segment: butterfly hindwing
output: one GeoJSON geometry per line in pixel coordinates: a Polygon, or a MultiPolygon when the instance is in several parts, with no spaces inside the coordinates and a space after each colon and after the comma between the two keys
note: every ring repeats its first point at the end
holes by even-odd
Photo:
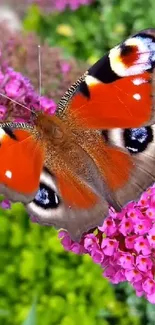
{"type": "Polygon", "coordinates": [[[98,200],[94,205],[87,209],[70,206],[64,202],[63,198],[60,193],[58,188],[57,183],[55,176],[50,173],[45,167],[41,173],[40,180],[40,187],[37,194],[32,202],[25,206],[26,207],[31,216],[39,223],[43,225],[53,226],[59,229],[63,228],[68,231],[71,237],[75,241],[79,241],[83,233],[97,226],[98,225],[102,225],[104,219],[107,214],[108,210],[108,203],[103,199],[98,200]]]}
{"type": "Polygon", "coordinates": [[[106,136],[107,146],[111,145],[112,150],[117,147],[117,148],[124,149],[131,159],[133,163],[133,167],[131,170],[128,181],[121,187],[117,189],[114,194],[115,199],[118,205],[122,206],[131,200],[135,200],[139,198],[141,193],[155,182],[155,129],[155,125],[144,127],[139,128],[125,129],[121,129],[117,128],[110,131],[107,131],[106,136]]]}

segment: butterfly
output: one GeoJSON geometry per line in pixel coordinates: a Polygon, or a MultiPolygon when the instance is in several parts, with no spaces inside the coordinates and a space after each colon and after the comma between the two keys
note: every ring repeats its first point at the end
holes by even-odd
{"type": "Polygon", "coordinates": [[[59,229],[63,228],[68,231],[73,240],[79,241],[84,232],[102,224],[104,219],[108,214],[109,205],[119,211],[127,202],[137,199],[143,191],[155,182],[155,61],[155,29],[148,29],[131,36],[113,48],[97,62],[77,81],[69,88],[59,102],[55,115],[51,116],[43,112],[34,113],[33,124],[8,122],[0,123],[0,192],[13,202],[22,202],[30,214],[34,216],[40,224],[54,226],[59,229]]]}

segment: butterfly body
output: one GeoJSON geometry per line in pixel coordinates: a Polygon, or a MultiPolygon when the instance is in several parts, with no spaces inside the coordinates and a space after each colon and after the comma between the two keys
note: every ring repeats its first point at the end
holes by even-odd
{"type": "Polygon", "coordinates": [[[14,201],[22,201],[30,213],[35,215],[39,223],[66,229],[74,240],[79,240],[82,234],[94,227],[102,224],[108,213],[108,208],[112,205],[117,211],[126,203],[139,197],[141,193],[155,181],[155,101],[155,29],[149,29],[132,36],[111,50],[83,75],[65,94],[60,101],[55,115],[51,116],[43,112],[36,113],[33,120],[33,125],[9,124],[7,130],[5,123],[1,124],[1,131],[5,133],[5,137],[0,137],[0,191],[14,201]],[[8,171],[12,173],[10,178],[8,171]]]}

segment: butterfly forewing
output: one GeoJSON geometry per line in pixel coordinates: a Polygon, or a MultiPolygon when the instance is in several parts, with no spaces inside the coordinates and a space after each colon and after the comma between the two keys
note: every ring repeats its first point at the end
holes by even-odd
{"type": "Polygon", "coordinates": [[[85,128],[103,129],[117,127],[128,128],[151,124],[155,122],[154,113],[153,115],[154,105],[152,102],[152,94],[154,89],[152,72],[155,64],[155,29],[150,31],[144,31],[132,36],[119,45],[114,48],[90,68],[87,72],[66,94],[59,103],[57,112],[62,118],[73,119],[79,125],[85,128]]]}
{"type": "Polygon", "coordinates": [[[42,150],[39,145],[34,139],[30,132],[32,128],[20,123],[16,124],[12,123],[0,124],[0,193],[5,195],[9,199],[14,202],[20,202],[27,203],[31,201],[34,197],[37,191],[39,186],[39,182],[40,174],[42,170],[43,162],[43,154],[42,150]]]}

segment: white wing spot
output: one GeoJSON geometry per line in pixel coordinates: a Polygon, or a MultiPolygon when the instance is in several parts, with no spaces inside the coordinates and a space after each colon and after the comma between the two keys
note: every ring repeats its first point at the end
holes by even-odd
{"type": "Polygon", "coordinates": [[[54,193],[55,199],[55,203],[58,204],[59,203],[58,196],[57,197],[56,193],[54,193]]]}
{"type": "Polygon", "coordinates": [[[2,140],[6,134],[6,132],[2,129],[4,128],[0,128],[0,140],[2,140]]]}
{"type": "Polygon", "coordinates": [[[140,100],[141,99],[141,95],[137,93],[133,95],[133,98],[137,100],[140,100]]]}
{"type": "Polygon", "coordinates": [[[5,172],[5,176],[10,179],[12,178],[12,172],[8,170],[5,172]]]}
{"type": "Polygon", "coordinates": [[[138,85],[137,86],[142,84],[147,82],[146,81],[146,80],[142,78],[134,78],[136,79],[132,79],[134,80],[132,81],[134,85],[138,85]]]}
{"type": "Polygon", "coordinates": [[[100,81],[94,77],[90,75],[88,75],[85,77],[85,81],[88,86],[90,86],[100,83],[100,81]]]}

